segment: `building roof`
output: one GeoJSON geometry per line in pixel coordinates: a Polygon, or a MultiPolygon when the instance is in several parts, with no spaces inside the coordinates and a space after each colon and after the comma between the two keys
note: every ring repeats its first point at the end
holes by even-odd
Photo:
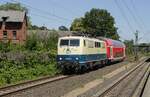
{"type": "Polygon", "coordinates": [[[15,11],[10,10],[6,11],[0,11],[0,22],[4,21],[3,20],[3,17],[7,17],[9,18],[5,21],[7,22],[23,22],[24,18],[26,14],[26,12],[24,11],[15,11]]]}

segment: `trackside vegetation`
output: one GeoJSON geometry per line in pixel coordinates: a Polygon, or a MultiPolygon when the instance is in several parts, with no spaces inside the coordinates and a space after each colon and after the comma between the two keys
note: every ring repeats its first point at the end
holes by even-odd
{"type": "Polygon", "coordinates": [[[16,83],[20,81],[22,81],[34,79],[40,76],[46,76],[50,75],[51,76],[55,75],[60,72],[56,67],[56,52],[58,36],[56,33],[52,33],[43,38],[40,37],[36,34],[29,35],[27,40],[23,45],[15,44],[15,45],[11,43],[11,41],[7,43],[0,43],[0,86],[8,84],[16,83]]]}
{"type": "MultiPolygon", "coordinates": [[[[58,37],[60,33],[55,30],[49,30],[46,26],[42,26],[40,27],[36,25],[32,25],[31,19],[28,15],[30,11],[20,3],[8,3],[4,4],[0,4],[0,10],[12,10],[25,11],[27,12],[28,21],[27,19],[28,25],[28,30],[31,30],[31,32],[28,32],[27,40],[22,44],[12,44],[11,40],[6,43],[0,42],[0,87],[9,84],[17,83],[21,81],[23,81],[35,79],[42,76],[52,76],[57,74],[61,72],[62,71],[57,68],[56,62],[57,46],[58,37]],[[41,30],[44,31],[46,31],[46,32],[39,33],[37,32],[41,30]],[[47,31],[50,31],[49,34],[47,31]]],[[[70,28],[70,31],[75,31],[84,33],[86,35],[93,36],[91,37],[100,36],[114,39],[119,40],[120,36],[119,37],[118,29],[115,25],[115,19],[111,14],[111,13],[104,9],[102,9],[92,8],[90,11],[86,12],[84,16],[82,17],[76,18],[72,23],[70,28]]],[[[126,48],[127,56],[133,56],[134,54],[133,50],[134,50],[133,46],[134,42],[133,40],[127,40],[123,42],[126,44],[127,50],[126,48]]],[[[69,29],[68,28],[64,26],[60,26],[58,31],[68,31],[69,29]]]]}

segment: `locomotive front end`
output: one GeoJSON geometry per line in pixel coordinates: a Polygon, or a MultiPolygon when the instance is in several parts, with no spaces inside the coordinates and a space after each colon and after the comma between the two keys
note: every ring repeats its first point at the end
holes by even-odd
{"type": "Polygon", "coordinates": [[[80,57],[82,50],[81,45],[81,41],[80,37],[68,37],[70,36],[67,37],[59,38],[58,44],[58,48],[57,61],[58,67],[59,67],[63,70],[71,70],[78,69],[80,67],[79,62],[81,59],[81,55],[80,57]]]}

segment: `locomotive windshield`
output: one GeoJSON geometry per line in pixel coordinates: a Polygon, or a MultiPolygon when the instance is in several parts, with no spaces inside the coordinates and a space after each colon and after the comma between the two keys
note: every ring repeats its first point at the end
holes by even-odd
{"type": "Polygon", "coordinates": [[[68,46],[69,44],[69,40],[61,40],[60,42],[60,46],[68,46]]]}
{"type": "Polygon", "coordinates": [[[79,39],[72,39],[74,40],[70,40],[70,46],[79,46],[79,39]]]}
{"type": "Polygon", "coordinates": [[[69,39],[71,40],[67,39],[62,39],[60,42],[60,46],[79,46],[80,42],[79,39],[69,39]]]}

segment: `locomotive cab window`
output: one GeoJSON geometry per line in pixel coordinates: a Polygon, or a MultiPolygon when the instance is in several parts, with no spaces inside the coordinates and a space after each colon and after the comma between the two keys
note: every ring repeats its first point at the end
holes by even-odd
{"type": "Polygon", "coordinates": [[[80,44],[80,43],[79,39],[69,39],[71,40],[67,39],[62,39],[60,42],[60,46],[79,46],[80,44]]]}
{"type": "Polygon", "coordinates": [[[71,39],[70,42],[70,46],[79,46],[80,41],[78,40],[80,39],[71,39]]]}
{"type": "Polygon", "coordinates": [[[60,46],[68,46],[69,44],[69,40],[63,40],[63,38],[60,42],[60,46]]]}

